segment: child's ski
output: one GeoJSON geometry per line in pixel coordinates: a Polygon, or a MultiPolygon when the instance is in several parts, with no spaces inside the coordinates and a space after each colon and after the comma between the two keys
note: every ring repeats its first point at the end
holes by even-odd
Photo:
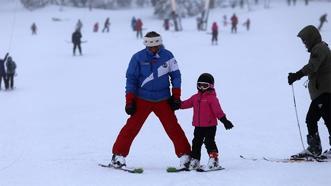
{"type": "Polygon", "coordinates": [[[224,170],[225,168],[221,166],[216,167],[212,168],[208,168],[207,166],[202,166],[204,165],[201,166],[195,170],[198,172],[208,172],[215,171],[224,170]]]}
{"type": "Polygon", "coordinates": [[[120,170],[131,173],[136,173],[138,174],[143,173],[143,169],[141,168],[133,168],[124,166],[122,167],[115,167],[110,164],[108,165],[103,164],[99,164],[99,166],[106,168],[110,168],[118,170],[120,170]]]}
{"type": "Polygon", "coordinates": [[[186,171],[190,171],[190,169],[186,168],[171,167],[168,167],[166,171],[169,173],[173,173],[186,171]]]}

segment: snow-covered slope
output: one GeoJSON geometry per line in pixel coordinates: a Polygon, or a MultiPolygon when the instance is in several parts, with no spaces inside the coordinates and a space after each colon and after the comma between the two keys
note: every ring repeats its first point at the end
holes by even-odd
{"type": "MultiPolygon", "coordinates": [[[[182,19],[184,32],[163,31],[162,22],[152,16],[153,9],[109,11],[64,8],[61,13],[57,7],[51,7],[31,12],[14,3],[2,4],[0,8],[0,20],[1,24],[0,37],[1,44],[0,53],[1,59],[8,50],[17,64],[16,90],[12,91],[0,91],[0,186],[34,186],[133,185],[241,185],[289,185],[293,186],[314,185],[330,185],[330,163],[305,163],[291,164],[271,163],[262,161],[252,162],[240,159],[239,154],[255,156],[285,157],[302,150],[294,110],[291,87],[287,83],[287,73],[301,68],[307,61],[309,55],[301,41],[296,35],[301,28],[309,24],[317,25],[320,15],[331,11],[330,3],[318,2],[305,6],[301,3],[294,7],[287,7],[285,2],[274,3],[270,9],[257,8],[253,11],[234,9],[215,9],[210,14],[210,22],[217,21],[220,26],[219,45],[211,46],[211,34],[196,31],[195,18],[182,19]],[[165,172],[166,166],[179,164],[171,143],[155,115],[151,114],[133,144],[127,160],[128,165],[144,167],[145,171],[142,175],[134,175],[114,170],[102,169],[96,165],[101,162],[109,162],[111,157],[111,149],[119,131],[128,118],[124,111],[125,72],[132,54],[143,48],[142,40],[136,38],[130,27],[131,16],[141,17],[144,23],[144,32],[154,30],[162,34],[165,46],[174,53],[182,73],[182,90],[184,99],[196,92],[196,80],[201,73],[208,72],[213,74],[216,82],[215,86],[223,108],[229,118],[235,125],[234,129],[226,132],[220,123],[216,139],[221,154],[220,161],[227,170],[205,174],[194,172],[171,174],[165,172]],[[78,19],[83,21],[83,40],[89,41],[82,46],[84,55],[73,57],[70,41],[71,34],[78,19]],[[249,17],[252,23],[252,29],[248,32],[240,25],[238,34],[231,34],[229,26],[224,28],[221,23],[224,13],[229,17],[235,12],[239,16],[240,24],[249,17]],[[107,16],[111,18],[111,33],[92,33],[92,26],[97,21],[102,25],[107,16]],[[32,22],[36,22],[38,29],[38,35],[32,36],[29,29],[32,22]],[[60,18],[60,22],[51,21],[53,17],[60,18]]],[[[304,80],[294,83],[302,132],[305,138],[306,130],[304,119],[310,102],[308,92],[302,85],[304,80]]],[[[193,128],[191,124],[192,110],[175,112],[190,142],[193,136],[193,128]]],[[[331,24],[327,22],[322,31],[323,40],[331,44],[331,24]]],[[[328,134],[322,121],[320,127],[323,148],[328,148],[328,134]]],[[[207,156],[203,148],[202,163],[207,162],[207,156]]]]}

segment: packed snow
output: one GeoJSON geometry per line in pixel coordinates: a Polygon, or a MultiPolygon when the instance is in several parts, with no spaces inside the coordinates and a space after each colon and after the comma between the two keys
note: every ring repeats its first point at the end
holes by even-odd
{"type": "MultiPolygon", "coordinates": [[[[318,25],[320,16],[331,11],[330,2],[311,2],[308,7],[299,1],[295,7],[288,7],[285,1],[271,4],[270,9],[264,9],[262,4],[251,11],[244,9],[211,9],[207,31],[197,31],[195,18],[182,18],[183,32],[165,31],[162,27],[162,21],[154,17],[152,8],[125,10],[108,10],[65,8],[61,11],[55,6],[33,11],[26,10],[16,1],[7,1],[0,4],[1,40],[0,56],[1,60],[8,51],[18,66],[14,91],[0,91],[0,186],[78,186],[129,185],[144,186],[148,185],[167,186],[186,185],[193,186],[208,185],[223,186],[232,185],[272,186],[289,185],[293,186],[330,185],[331,163],[277,163],[243,160],[239,156],[284,158],[303,150],[296,120],[291,87],[287,83],[287,72],[295,72],[308,62],[309,55],[300,39],[296,36],[300,29],[309,24],[318,25]],[[182,99],[186,99],[196,92],[196,80],[201,73],[208,72],[214,75],[216,90],[223,109],[235,127],[227,132],[220,122],[215,140],[220,151],[220,163],[226,170],[206,173],[184,172],[171,174],[166,172],[166,167],[179,165],[179,160],[175,154],[173,146],[156,116],[151,114],[133,143],[130,153],[126,159],[128,166],[144,167],[144,174],[132,174],[116,170],[100,168],[97,163],[110,163],[112,146],[120,130],[128,117],[124,111],[125,73],[131,56],[144,47],[141,39],[137,39],[130,27],[132,15],[141,18],[144,24],[144,33],[154,30],[161,34],[166,48],[173,52],[178,62],[182,75],[182,99]],[[78,19],[82,19],[83,27],[83,56],[72,56],[71,34],[78,19]],[[230,17],[235,12],[239,18],[239,30],[237,34],[230,34],[230,26],[224,27],[222,23],[223,15],[230,17]],[[217,21],[220,27],[219,42],[216,46],[211,45],[210,27],[213,21],[217,21]],[[107,16],[111,19],[110,33],[92,33],[94,22],[99,22],[101,29],[107,16]],[[34,21],[38,25],[38,35],[31,35],[30,27],[34,21]],[[251,31],[246,31],[242,24],[249,17],[251,21],[251,31]],[[57,17],[62,21],[52,21],[57,17]]],[[[310,102],[308,91],[303,85],[306,78],[293,84],[304,142],[307,131],[304,121],[310,102]]],[[[189,140],[193,139],[192,110],[178,110],[176,115],[189,140]]],[[[319,126],[323,149],[329,148],[327,131],[322,119],[319,126]]],[[[326,23],[321,32],[324,41],[331,44],[331,23],[326,23]]],[[[202,164],[207,163],[208,157],[203,146],[202,155],[202,164]]]]}

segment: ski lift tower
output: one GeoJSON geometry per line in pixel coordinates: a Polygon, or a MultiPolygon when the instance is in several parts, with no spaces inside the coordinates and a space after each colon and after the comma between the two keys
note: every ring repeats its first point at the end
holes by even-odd
{"type": "Polygon", "coordinates": [[[208,19],[209,15],[210,4],[210,0],[205,0],[205,5],[204,9],[201,14],[202,26],[201,25],[202,30],[207,30],[208,19]]]}

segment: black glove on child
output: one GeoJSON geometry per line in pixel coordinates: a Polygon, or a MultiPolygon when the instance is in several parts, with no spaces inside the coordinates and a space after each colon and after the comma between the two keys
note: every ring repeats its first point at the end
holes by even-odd
{"type": "Polygon", "coordinates": [[[304,75],[302,71],[301,70],[295,73],[289,73],[288,76],[288,84],[291,85],[296,81],[301,79],[304,75]]]}
{"type": "Polygon", "coordinates": [[[174,111],[179,109],[181,104],[181,100],[179,99],[175,99],[173,96],[169,98],[168,101],[169,104],[172,110],[174,110],[174,111]]]}
{"type": "Polygon", "coordinates": [[[226,117],[226,116],[223,117],[219,119],[222,123],[223,123],[226,130],[228,130],[234,127],[231,121],[229,121],[226,117]]]}

